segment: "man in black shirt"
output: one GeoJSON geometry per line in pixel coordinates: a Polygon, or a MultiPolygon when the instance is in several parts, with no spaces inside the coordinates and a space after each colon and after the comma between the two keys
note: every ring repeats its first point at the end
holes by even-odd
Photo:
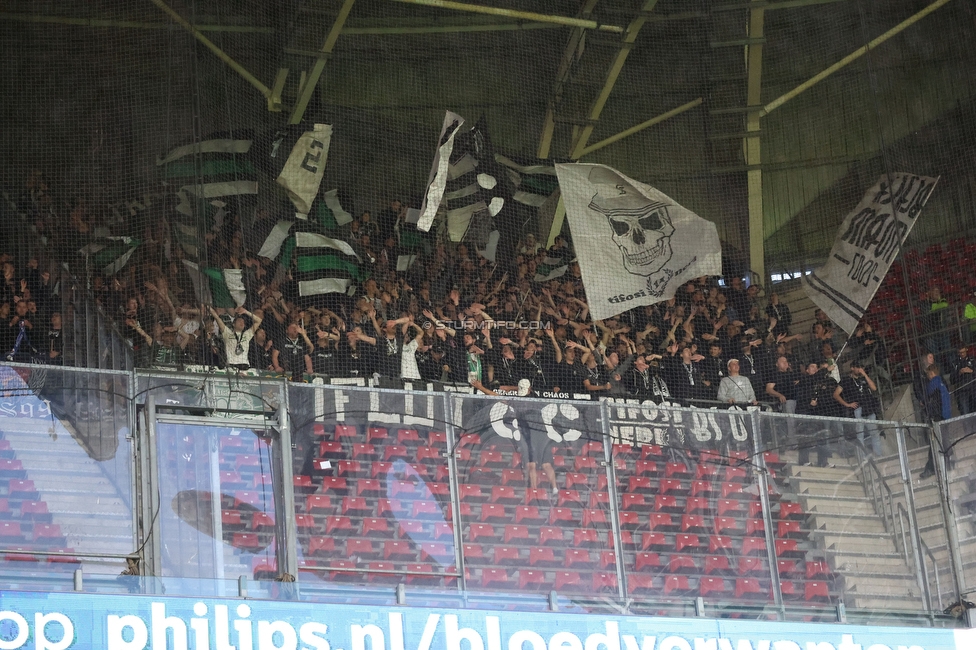
{"type": "Polygon", "coordinates": [[[757,349],[761,342],[757,339],[748,343],[744,343],[741,347],[741,351],[739,357],[741,374],[749,380],[756,396],[763,396],[765,385],[763,362],[757,349]]]}
{"type": "Polygon", "coordinates": [[[339,360],[336,347],[332,342],[329,331],[319,329],[316,333],[316,345],[311,355],[312,367],[314,373],[328,378],[339,376],[339,360]]]}
{"type": "Polygon", "coordinates": [[[272,364],[275,370],[282,373],[292,381],[302,381],[303,373],[311,374],[312,370],[309,353],[313,347],[304,329],[295,323],[290,323],[286,329],[286,336],[280,347],[276,347],[272,354],[272,364]]]}
{"type": "Polygon", "coordinates": [[[956,399],[960,415],[965,415],[976,412],[976,360],[969,356],[967,346],[961,346],[956,357],[950,363],[950,380],[956,399]]]}
{"type": "Polygon", "coordinates": [[[517,362],[510,342],[505,343],[508,339],[502,339],[503,344],[499,352],[494,348],[490,348],[487,352],[487,360],[491,368],[492,383],[493,387],[507,387],[514,388],[518,383],[519,378],[517,375],[517,362]]]}
{"type": "Polygon", "coordinates": [[[272,369],[272,360],[274,349],[274,345],[272,340],[268,338],[267,332],[262,328],[256,331],[248,351],[248,355],[250,367],[260,371],[267,371],[272,369]]]}
{"type": "MultiPolygon", "coordinates": [[[[833,394],[836,384],[826,371],[815,363],[809,363],[797,386],[797,413],[806,415],[827,416],[835,415],[832,405],[834,403],[833,394]]],[[[829,430],[816,423],[804,422],[800,428],[799,455],[798,461],[800,465],[808,465],[810,448],[815,446],[817,454],[817,466],[827,467],[830,454],[828,447],[829,430]]]]}
{"type": "Polygon", "coordinates": [[[779,402],[778,410],[785,413],[796,413],[797,405],[797,385],[799,378],[796,372],[791,369],[788,359],[784,354],[776,359],[776,369],[770,376],[765,388],[765,394],[779,402]]]}
{"type": "MultiPolygon", "coordinates": [[[[877,396],[877,388],[875,384],[865,371],[860,362],[855,360],[851,364],[849,375],[843,378],[834,391],[834,399],[841,406],[849,411],[849,416],[858,419],[876,420],[880,413],[880,402],[877,396]]],[[[879,458],[882,454],[882,446],[880,432],[876,425],[868,425],[870,444],[869,452],[879,458]]],[[[863,445],[865,441],[865,425],[858,425],[857,436],[863,445]]]]}
{"type": "Polygon", "coordinates": [[[533,387],[538,390],[547,390],[550,385],[547,375],[548,365],[537,353],[538,344],[534,341],[530,340],[526,345],[521,359],[518,359],[516,366],[516,372],[519,379],[528,379],[533,387]]]}
{"type": "Polygon", "coordinates": [[[562,362],[555,364],[553,370],[555,386],[559,392],[572,394],[585,392],[583,383],[586,372],[582,364],[577,358],[577,350],[580,346],[573,342],[567,342],[562,362]]]}
{"type": "Polygon", "coordinates": [[[669,358],[665,376],[666,382],[674,398],[683,401],[701,399],[705,398],[703,378],[696,364],[703,360],[702,356],[694,353],[690,346],[684,346],[677,355],[669,358]]]}
{"type": "Polygon", "coordinates": [[[51,315],[51,324],[48,330],[48,337],[46,353],[42,355],[44,362],[51,365],[63,365],[63,345],[62,316],[58,311],[51,315]]]}
{"type": "Polygon", "coordinates": [[[716,340],[709,344],[708,356],[699,363],[703,380],[706,387],[703,392],[707,391],[708,399],[714,400],[717,399],[718,387],[722,378],[726,376],[727,372],[726,360],[723,358],[721,346],[716,340]]]}

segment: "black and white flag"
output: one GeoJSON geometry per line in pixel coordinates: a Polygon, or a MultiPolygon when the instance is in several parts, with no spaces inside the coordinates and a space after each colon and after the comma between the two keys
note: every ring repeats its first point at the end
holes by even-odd
{"type": "Polygon", "coordinates": [[[306,215],[310,212],[312,203],[317,194],[323,177],[332,135],[332,125],[315,124],[312,131],[305,132],[298,140],[277,179],[278,184],[285,188],[299,215],[306,215]]]}
{"type": "Polygon", "coordinates": [[[804,289],[813,302],[825,312],[832,321],[850,334],[854,331],[910,232],[939,179],[906,173],[896,173],[882,176],[876,184],[868,190],[856,208],[844,218],[826,263],[802,278],[804,289]]]}
{"type": "Polygon", "coordinates": [[[593,319],[605,319],[637,306],[646,305],[670,299],[682,284],[695,277],[721,274],[721,246],[715,225],[685,208],[657,189],[629,178],[609,167],[597,164],[556,164],[556,170],[593,319]]]}
{"type": "Polygon", "coordinates": [[[432,166],[419,218],[416,225],[418,230],[425,232],[429,232],[442,201],[447,185],[451,156],[453,152],[455,136],[464,123],[464,118],[450,111],[446,111],[438,143],[438,148],[432,166]]]}

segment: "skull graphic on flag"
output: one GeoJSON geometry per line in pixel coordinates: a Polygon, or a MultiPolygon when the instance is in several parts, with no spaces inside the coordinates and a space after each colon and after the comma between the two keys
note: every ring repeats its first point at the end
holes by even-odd
{"type": "Polygon", "coordinates": [[[682,284],[704,275],[721,274],[721,245],[715,225],[699,216],[661,191],[604,165],[589,163],[555,164],[584,286],[593,318],[606,319],[636,306],[652,304],[671,298],[682,284]]]}

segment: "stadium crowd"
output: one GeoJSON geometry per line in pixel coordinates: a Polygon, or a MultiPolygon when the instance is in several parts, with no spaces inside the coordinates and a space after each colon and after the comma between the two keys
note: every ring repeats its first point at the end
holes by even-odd
{"type": "MultiPolygon", "coordinates": [[[[683,285],[672,300],[632,309],[606,321],[592,320],[570,240],[559,236],[547,251],[528,233],[519,243],[515,260],[506,267],[489,261],[467,245],[426,239],[422,256],[405,271],[397,271],[398,242],[407,228],[404,205],[395,200],[375,218],[365,211],[340,233],[370,265],[369,276],[352,295],[328,294],[311,300],[299,297],[293,270],[254,253],[275,222],[271,215],[259,210],[253,227],[243,228],[238,216],[229,213],[206,237],[207,255],[213,267],[241,269],[247,299],[238,309],[218,309],[200,304],[165,217],[145,219],[140,246],[124,266],[112,275],[90,274],[90,291],[105,312],[114,316],[140,367],[184,368],[188,366],[221,367],[281,374],[295,380],[379,377],[391,382],[420,381],[472,386],[483,391],[517,391],[520,380],[528,380],[534,393],[557,397],[591,394],[682,403],[771,404],[779,410],[815,415],[881,417],[876,378],[886,376],[886,344],[866,321],[847,341],[842,365],[836,358],[846,341],[821,310],[809,332],[794,332],[791,309],[774,292],[763,298],[758,285],[746,286],[741,278],[702,277],[683,285]]],[[[46,246],[30,253],[21,267],[10,253],[0,256],[3,272],[0,307],[5,324],[0,343],[9,361],[64,363],[62,321],[51,280],[96,232],[99,225],[83,199],[71,201],[66,225],[59,218],[42,176],[34,173],[17,207],[46,246]]],[[[963,349],[946,361],[961,413],[976,408],[976,391],[966,388],[973,364],[963,349]]]]}

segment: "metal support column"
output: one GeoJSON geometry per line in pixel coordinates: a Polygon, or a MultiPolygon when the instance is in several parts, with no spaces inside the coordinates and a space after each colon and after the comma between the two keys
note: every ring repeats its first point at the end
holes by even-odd
{"type": "Polygon", "coordinates": [[[964,566],[961,555],[954,514],[952,510],[952,497],[948,481],[948,471],[945,463],[946,459],[939,447],[946,447],[939,422],[934,422],[933,427],[934,440],[930,440],[930,444],[935,446],[932,450],[935,460],[936,475],[938,480],[941,504],[946,525],[947,545],[950,553],[955,591],[955,600],[959,599],[966,590],[963,570],[964,566]]]}
{"type": "Polygon", "coordinates": [[[764,522],[764,528],[767,551],[774,603],[781,618],[785,617],[779,570],[775,547],[775,541],[769,494],[768,471],[763,453],[764,447],[761,438],[761,422],[759,410],[755,410],[751,412],[753,440],[753,451],[756,467],[755,472],[759,489],[759,494],[764,522]]]}
{"type": "MultiPolygon", "coordinates": [[[[747,66],[747,106],[756,108],[746,114],[746,130],[748,134],[743,140],[744,153],[747,166],[758,167],[761,163],[760,138],[760,119],[762,80],[762,68],[764,24],[764,10],[760,8],[750,9],[747,36],[750,41],[745,47],[747,66]]],[[[750,270],[761,278],[764,284],[766,280],[764,257],[764,242],[765,238],[763,200],[763,183],[762,170],[758,168],[747,170],[750,270]]],[[[754,0],[757,5],[763,4],[761,0],[754,0]]]]}
{"type": "Polygon", "coordinates": [[[449,475],[449,483],[455,552],[455,570],[458,575],[458,588],[463,594],[466,590],[465,560],[463,550],[462,526],[460,510],[460,500],[455,451],[457,443],[453,417],[452,393],[446,392],[444,396],[444,415],[447,443],[447,459],[449,475]]]}
{"type": "MultiPolygon", "coordinates": [[[[322,73],[348,17],[355,0],[345,0],[322,46],[319,56],[308,75],[304,80],[299,90],[299,94],[288,124],[297,124],[301,122],[307,107],[315,91],[322,73]]],[[[271,95],[270,89],[267,96],[271,95]]]]}
{"type": "Polygon", "coordinates": [[[140,436],[140,447],[142,464],[143,530],[148,542],[145,547],[144,566],[149,575],[158,576],[162,575],[161,558],[161,546],[157,526],[157,521],[160,505],[158,486],[159,482],[156,425],[156,410],[154,397],[151,393],[147,396],[144,414],[146,419],[146,436],[140,436]]]}
{"type": "Polygon", "coordinates": [[[608,493],[610,504],[610,509],[612,532],[614,543],[614,553],[618,584],[618,597],[624,599],[628,593],[625,567],[622,554],[623,550],[619,513],[619,497],[617,489],[616,475],[612,452],[612,440],[609,427],[609,407],[607,399],[601,399],[600,403],[601,415],[601,428],[603,435],[604,459],[607,467],[608,493]]]}
{"type": "Polygon", "coordinates": [[[279,542],[277,551],[278,575],[289,574],[297,579],[298,573],[297,547],[298,545],[296,520],[294,515],[296,511],[294,494],[292,440],[289,413],[288,389],[287,382],[283,380],[280,386],[281,392],[277,417],[279,450],[278,457],[278,472],[280,479],[274,482],[275,491],[276,525],[279,542]]]}
{"type": "Polygon", "coordinates": [[[140,537],[138,524],[140,515],[137,504],[141,503],[139,486],[141,447],[139,438],[138,415],[135,396],[137,383],[136,373],[133,369],[127,376],[127,423],[129,430],[128,438],[130,446],[130,498],[128,506],[130,510],[133,540],[133,549],[140,549],[144,540],[140,537]]]}
{"type": "MultiPolygon", "coordinates": [[[[896,430],[896,436],[901,477],[906,501],[906,509],[911,532],[912,550],[914,557],[916,580],[926,600],[926,605],[929,610],[933,610],[933,600],[927,578],[927,573],[924,569],[924,558],[921,551],[922,545],[921,534],[918,527],[916,515],[916,508],[912,483],[912,477],[908,461],[903,428],[899,426],[896,430]]],[[[938,573],[938,566],[933,569],[938,573]]]]}

